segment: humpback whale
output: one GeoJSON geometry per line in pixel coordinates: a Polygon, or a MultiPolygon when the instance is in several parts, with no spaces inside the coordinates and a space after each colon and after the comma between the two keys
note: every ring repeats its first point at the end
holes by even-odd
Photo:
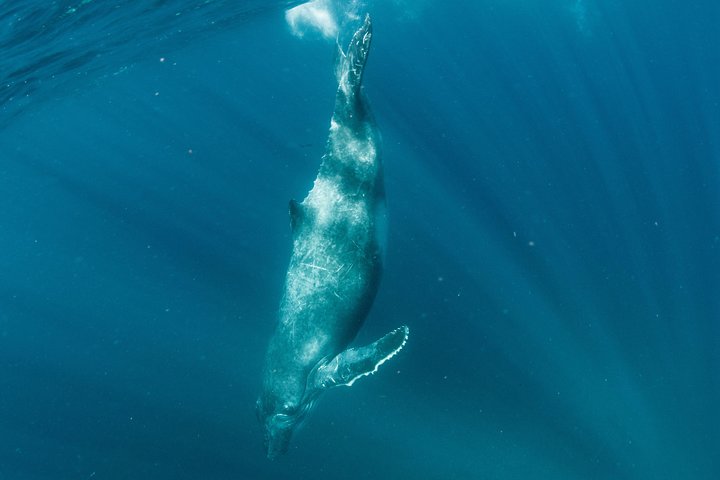
{"type": "Polygon", "coordinates": [[[313,187],[302,202],[291,201],[289,206],[293,241],[292,253],[286,276],[277,325],[266,352],[262,391],[257,401],[256,412],[264,430],[266,452],[269,459],[286,452],[293,431],[303,420],[320,394],[333,386],[352,385],[358,378],[373,373],[404,346],[409,332],[408,327],[401,325],[368,346],[348,348],[367,316],[377,291],[381,272],[384,196],[378,132],[361,88],[361,84],[372,36],[371,19],[368,15],[354,34],[346,53],[341,51],[337,71],[338,86],[326,149],[313,187]]]}

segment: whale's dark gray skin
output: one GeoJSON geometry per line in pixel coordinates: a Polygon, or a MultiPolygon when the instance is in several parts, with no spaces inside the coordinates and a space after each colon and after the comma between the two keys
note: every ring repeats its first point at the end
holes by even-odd
{"type": "Polygon", "coordinates": [[[257,415],[264,428],[267,456],[272,458],[286,451],[293,431],[302,421],[319,395],[328,388],[339,385],[352,385],[358,378],[371,373],[403,347],[408,335],[408,327],[399,327],[370,345],[357,348],[347,348],[361,327],[375,297],[381,273],[381,241],[384,194],[379,148],[379,136],[361,89],[361,83],[372,36],[370,16],[354,34],[346,53],[341,53],[337,73],[339,83],[326,151],[312,189],[301,203],[290,201],[293,247],[280,306],[278,324],[268,346],[263,377],[263,390],[257,402],[257,415]]]}

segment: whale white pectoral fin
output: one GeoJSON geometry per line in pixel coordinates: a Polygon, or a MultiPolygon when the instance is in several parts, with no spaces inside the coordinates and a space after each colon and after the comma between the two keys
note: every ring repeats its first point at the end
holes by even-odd
{"type": "Polygon", "coordinates": [[[340,385],[350,386],[359,378],[375,373],[381,365],[391,358],[401,350],[407,341],[410,329],[406,326],[402,326],[390,332],[371,344],[361,347],[347,349],[316,370],[315,385],[320,388],[328,388],[340,385]]]}
{"type": "Polygon", "coordinates": [[[305,217],[305,211],[304,207],[300,203],[293,199],[289,203],[289,211],[292,231],[295,232],[302,223],[305,217]]]}

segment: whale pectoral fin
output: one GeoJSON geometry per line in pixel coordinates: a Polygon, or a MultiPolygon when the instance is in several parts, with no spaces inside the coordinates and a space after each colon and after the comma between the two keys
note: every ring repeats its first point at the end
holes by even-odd
{"type": "Polygon", "coordinates": [[[292,231],[295,232],[302,223],[305,217],[305,211],[303,207],[300,203],[293,199],[289,203],[289,211],[292,231]]]}
{"type": "Polygon", "coordinates": [[[390,332],[371,344],[361,347],[347,349],[317,369],[314,381],[315,386],[322,389],[340,385],[351,386],[358,378],[369,375],[377,371],[379,366],[391,358],[401,350],[407,341],[410,329],[406,326],[402,326],[390,332]]]}

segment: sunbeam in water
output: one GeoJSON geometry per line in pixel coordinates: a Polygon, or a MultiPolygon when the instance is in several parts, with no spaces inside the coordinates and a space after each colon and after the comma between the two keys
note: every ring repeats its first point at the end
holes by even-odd
{"type": "Polygon", "coordinates": [[[311,33],[312,22],[294,24],[305,35],[298,39],[286,18],[288,1],[44,2],[25,0],[0,5],[0,412],[0,478],[23,480],[70,478],[141,479],[253,478],[590,479],[720,478],[720,350],[720,48],[715,36],[720,4],[704,0],[686,5],[663,0],[649,5],[575,0],[552,2],[324,2],[328,16],[309,17],[329,33],[311,33]],[[287,204],[306,195],[325,148],[336,88],[334,69],[338,51],[366,13],[373,15],[373,46],[363,82],[382,139],[388,230],[383,276],[373,308],[352,346],[367,345],[400,324],[413,330],[405,348],[372,377],[325,394],[284,457],[268,462],[254,410],[267,342],[273,330],[292,243],[287,204]]]}

